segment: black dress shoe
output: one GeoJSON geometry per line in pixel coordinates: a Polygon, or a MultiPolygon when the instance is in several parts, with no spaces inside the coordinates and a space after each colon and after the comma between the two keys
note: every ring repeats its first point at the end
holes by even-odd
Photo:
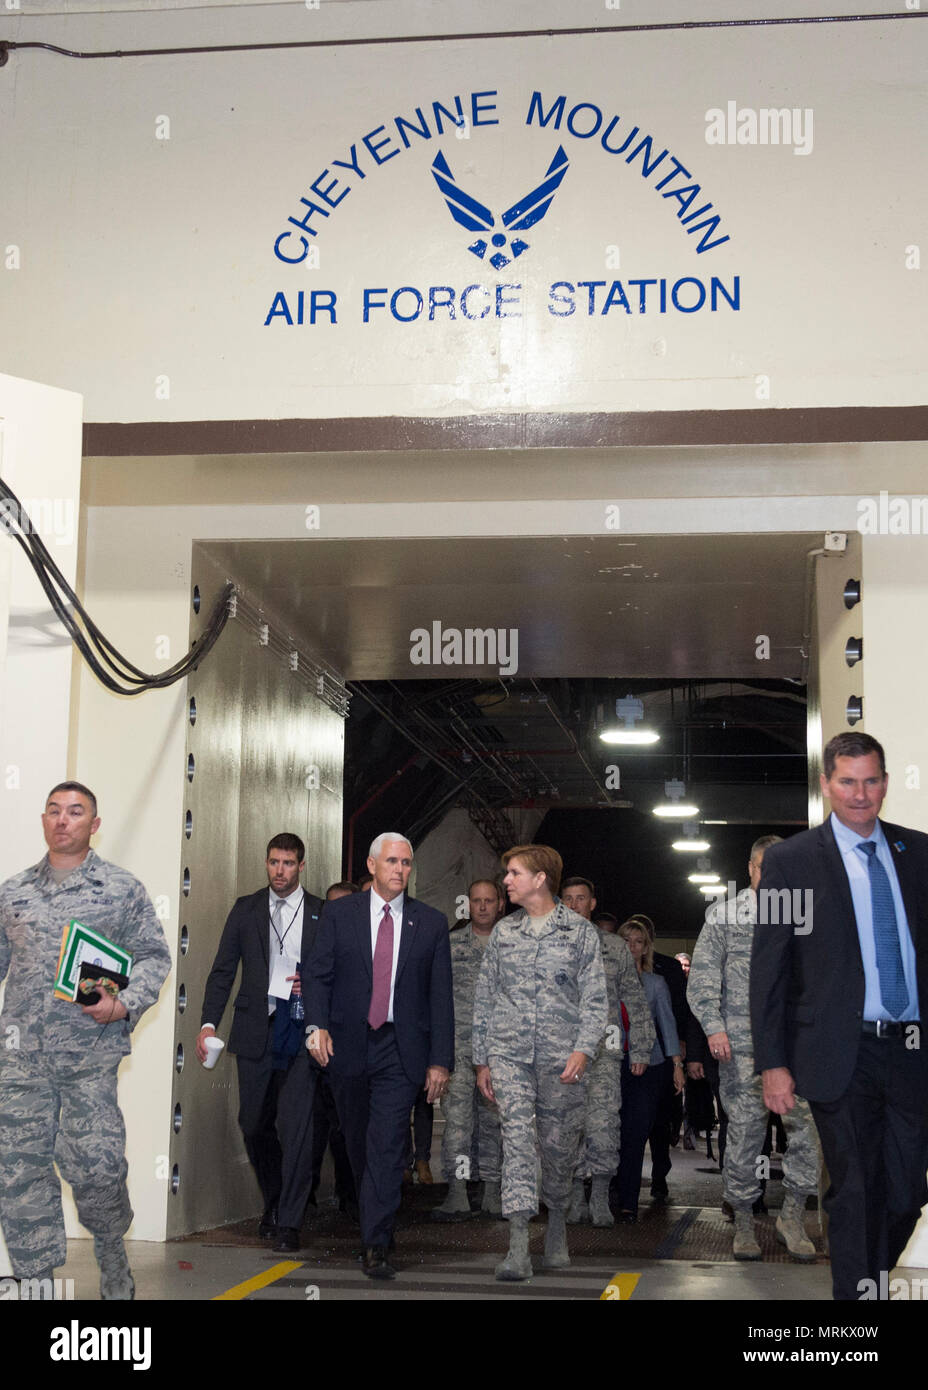
{"type": "Polygon", "coordinates": [[[278,1210],[277,1206],[273,1206],[266,1209],[260,1221],[258,1232],[260,1238],[265,1239],[276,1238],[278,1225],[278,1210]]]}
{"type": "Polygon", "coordinates": [[[272,1249],[277,1252],[295,1252],[301,1248],[300,1233],[299,1229],[283,1226],[278,1226],[276,1232],[277,1239],[272,1249]]]}
{"type": "Polygon", "coordinates": [[[362,1272],[368,1277],[380,1279],[392,1279],[396,1277],[396,1271],[387,1261],[386,1256],[387,1252],[385,1246],[371,1246],[365,1248],[361,1258],[361,1264],[362,1272]]]}
{"type": "Polygon", "coordinates": [[[619,1215],[619,1220],[620,1224],[636,1224],[638,1220],[637,1213],[630,1211],[622,1210],[619,1215]]]}
{"type": "MultiPolygon", "coordinates": [[[[363,1260],[367,1249],[370,1248],[384,1248],[382,1247],[360,1247],[352,1252],[352,1257],[357,1259],[359,1262],[363,1260]]],[[[391,1236],[389,1243],[386,1248],[387,1255],[394,1253],[396,1248],[395,1238],[391,1236]]]]}

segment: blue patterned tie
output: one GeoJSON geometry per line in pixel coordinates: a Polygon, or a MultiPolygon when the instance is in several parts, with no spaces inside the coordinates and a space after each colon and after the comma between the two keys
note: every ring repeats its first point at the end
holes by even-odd
{"type": "Polygon", "coordinates": [[[876,958],[880,981],[880,992],[883,1006],[894,1018],[898,1018],[908,1005],[909,997],[904,975],[893,897],[890,882],[885,869],[877,857],[877,844],[872,841],[860,842],[856,847],[868,856],[868,864],[876,958]]]}

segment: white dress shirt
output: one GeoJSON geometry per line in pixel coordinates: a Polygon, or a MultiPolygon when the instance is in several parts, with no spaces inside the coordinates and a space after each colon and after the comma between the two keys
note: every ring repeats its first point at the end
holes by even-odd
{"type": "MultiPolygon", "coordinates": [[[[283,944],[282,954],[287,964],[287,975],[295,974],[299,965],[302,939],[303,888],[299,883],[292,893],[282,899],[270,888],[268,905],[269,919],[268,927],[269,937],[269,985],[274,969],[275,963],[281,954],[281,940],[283,944]],[[271,914],[277,902],[282,902],[280,940],[274,926],[271,914]]],[[[268,993],[268,1014],[273,1013],[279,1002],[278,998],[268,993]]]]}
{"type": "Polygon", "coordinates": [[[383,909],[385,905],[390,907],[394,927],[393,940],[393,954],[390,985],[390,992],[387,1022],[394,1022],[394,991],[402,927],[403,912],[405,901],[405,894],[401,894],[388,904],[377,894],[372,885],[370,891],[371,942],[372,962],[376,948],[378,932],[383,919],[383,909]]]}
{"type": "MultiPolygon", "coordinates": [[[[275,902],[280,901],[284,904],[282,912],[282,935],[284,939],[284,955],[293,963],[287,974],[295,974],[301,949],[302,933],[303,887],[299,885],[288,897],[280,899],[270,888],[268,907],[269,960],[268,986],[273,972],[275,959],[280,952],[280,947],[271,917],[271,913],[275,902]]],[[[276,1010],[278,1000],[268,992],[268,1016],[276,1010]]],[[[203,1023],[202,1028],[209,1027],[216,1031],[215,1026],[211,1023],[203,1023]]]]}

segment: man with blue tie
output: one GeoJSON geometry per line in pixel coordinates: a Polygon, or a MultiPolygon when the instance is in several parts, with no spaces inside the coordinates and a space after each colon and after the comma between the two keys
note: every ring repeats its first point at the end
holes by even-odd
{"type": "Polygon", "coordinates": [[[362,1271],[371,1278],[394,1278],[396,1270],[388,1263],[396,1212],[400,1204],[410,1110],[423,1083],[430,1104],[445,1093],[453,1063],[454,1012],[448,923],[443,914],[405,895],[413,861],[412,846],[400,833],[386,832],[372,841],[367,866],[374,879],[369,890],[327,903],[310,961],[306,1008],[308,1050],[321,1067],[330,1067],[338,1112],[358,1192],[363,1250],[362,1271]]]}
{"type": "Polygon", "coordinates": [[[751,998],[756,1070],[762,1073],[765,1104],[778,1115],[793,1109],[796,1093],[810,1101],[831,1183],[823,1203],[828,1214],[834,1298],[848,1301],[885,1294],[889,1275],[907,1243],[928,1195],[928,1053],[921,1032],[919,1002],[928,1000],[928,835],[878,820],[888,783],[883,747],[867,734],[846,732],[831,739],[824,751],[823,792],[832,804],[826,823],[767,849],[763,864],[751,969],[751,998]]]}

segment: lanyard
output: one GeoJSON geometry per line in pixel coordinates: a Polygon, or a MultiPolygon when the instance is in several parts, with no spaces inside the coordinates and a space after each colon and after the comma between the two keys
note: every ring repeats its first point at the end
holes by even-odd
{"type": "MultiPolygon", "coordinates": [[[[282,936],[279,933],[271,911],[270,917],[271,925],[278,942],[280,955],[284,954],[284,944],[292,926],[303,905],[302,897],[298,902],[294,910],[288,925],[282,936]]],[[[281,906],[281,910],[283,905],[283,900],[278,899],[277,901],[281,906]]]]}

